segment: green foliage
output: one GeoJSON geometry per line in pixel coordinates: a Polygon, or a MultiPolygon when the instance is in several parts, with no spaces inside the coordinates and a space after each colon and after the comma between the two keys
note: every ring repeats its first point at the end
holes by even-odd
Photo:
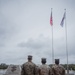
{"type": "Polygon", "coordinates": [[[6,63],[1,63],[0,65],[0,69],[7,69],[8,65],[4,64],[6,63]]]}
{"type": "Polygon", "coordinates": [[[74,70],[75,72],[75,64],[69,64],[69,68],[70,70],[74,70]]]}

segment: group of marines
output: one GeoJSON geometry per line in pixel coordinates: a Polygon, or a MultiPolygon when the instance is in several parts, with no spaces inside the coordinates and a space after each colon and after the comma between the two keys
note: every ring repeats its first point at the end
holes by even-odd
{"type": "Polygon", "coordinates": [[[22,75],[65,75],[65,70],[63,66],[59,65],[59,59],[55,59],[55,64],[51,65],[53,66],[51,68],[50,66],[46,64],[46,58],[42,58],[41,61],[42,65],[38,66],[33,63],[32,60],[32,56],[30,54],[28,57],[28,61],[22,65],[21,74],[22,75]]]}

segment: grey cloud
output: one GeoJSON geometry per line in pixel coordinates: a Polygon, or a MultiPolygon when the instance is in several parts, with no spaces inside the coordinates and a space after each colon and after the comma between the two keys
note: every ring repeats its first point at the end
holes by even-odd
{"type": "Polygon", "coordinates": [[[16,24],[9,19],[7,18],[9,17],[4,16],[4,14],[0,12],[0,47],[5,45],[6,44],[8,40],[12,38],[12,36],[16,34],[16,28],[13,26],[16,24]]]}
{"type": "MultiPolygon", "coordinates": [[[[27,42],[20,43],[18,44],[18,47],[21,47],[22,48],[22,47],[25,47],[29,49],[32,51],[31,54],[33,54],[34,55],[35,54],[36,57],[36,54],[38,54],[38,56],[42,57],[43,56],[47,57],[49,59],[49,57],[52,57],[52,47],[51,46],[52,44],[51,44],[51,39],[42,37],[40,40],[40,37],[38,39],[35,40],[35,39],[28,39],[28,41],[27,42]],[[37,45],[38,45],[38,46],[37,45]],[[40,45],[40,46],[39,46],[40,45]],[[37,46],[37,47],[36,46],[37,46]],[[36,50],[36,51],[35,50],[36,50]]],[[[59,58],[62,59],[66,57],[66,44],[65,44],[65,41],[64,38],[56,39],[56,40],[54,40],[54,58],[59,58]]],[[[74,57],[75,51],[74,51],[74,47],[72,46],[72,47],[71,46],[68,48],[68,52],[69,52],[69,59],[71,57],[72,54],[74,57]]],[[[70,44],[70,42],[68,44],[70,44]]],[[[73,43],[74,44],[74,43],[73,43]]],[[[51,59],[51,58],[50,58],[51,59]]],[[[65,59],[66,60],[66,59],[65,59]]]]}
{"type": "Polygon", "coordinates": [[[0,47],[5,47],[5,44],[4,43],[0,43],[0,47]]]}
{"type": "Polygon", "coordinates": [[[20,47],[25,47],[34,49],[38,49],[47,47],[47,49],[50,45],[49,46],[50,39],[43,39],[43,42],[42,39],[38,38],[40,39],[33,40],[35,39],[28,39],[28,41],[27,42],[23,42],[17,45],[20,47]]]}
{"type": "Polygon", "coordinates": [[[0,0],[0,33],[0,62],[15,63],[21,63],[27,60],[27,55],[29,54],[33,55],[34,59],[34,62],[39,63],[40,63],[40,58],[42,57],[46,57],[48,59],[48,63],[50,63],[52,58],[52,49],[51,28],[49,24],[50,17],[51,7],[53,7],[53,18],[54,34],[54,57],[56,58],[60,58],[62,62],[62,63],[66,63],[66,57],[65,42],[65,38],[60,38],[63,37],[65,35],[64,32],[64,28],[65,26],[61,29],[59,25],[58,26],[61,17],[62,19],[62,15],[64,11],[65,6],[67,9],[67,24],[69,28],[68,33],[68,41],[69,59],[70,63],[73,62],[71,63],[75,62],[73,59],[74,59],[75,55],[75,41],[74,36],[75,38],[74,30],[75,32],[74,17],[74,9],[75,5],[71,3],[73,1],[67,1],[63,0],[62,3],[60,0],[59,3],[54,1],[44,1],[36,0],[38,1],[32,0],[33,1],[24,0],[20,1],[22,0],[0,0]],[[18,44],[16,48],[15,45],[17,44],[18,44]],[[39,36],[41,34],[44,36],[39,36]],[[60,8],[57,7],[60,6],[60,8]],[[18,33],[18,34],[16,33],[17,31],[18,33]],[[57,33],[57,34],[55,33],[56,31],[57,33]],[[7,44],[8,42],[8,46],[7,44]],[[62,32],[64,33],[61,33],[62,32]],[[28,41],[25,41],[26,40],[28,41]],[[11,61],[8,61],[9,60],[11,61]]]}

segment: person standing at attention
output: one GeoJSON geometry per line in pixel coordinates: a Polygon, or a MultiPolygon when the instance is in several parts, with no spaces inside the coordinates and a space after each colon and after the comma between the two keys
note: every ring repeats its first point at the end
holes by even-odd
{"type": "Polygon", "coordinates": [[[28,61],[22,65],[21,75],[35,75],[36,70],[35,72],[36,65],[32,62],[32,56],[30,55],[28,55],[28,61]]]}
{"type": "Polygon", "coordinates": [[[65,70],[63,66],[61,65],[59,65],[59,59],[55,59],[55,63],[52,67],[52,69],[53,75],[65,75],[65,70]]]}
{"type": "Polygon", "coordinates": [[[52,75],[51,69],[46,63],[46,58],[42,58],[41,61],[42,64],[39,69],[39,75],[52,75]]]}

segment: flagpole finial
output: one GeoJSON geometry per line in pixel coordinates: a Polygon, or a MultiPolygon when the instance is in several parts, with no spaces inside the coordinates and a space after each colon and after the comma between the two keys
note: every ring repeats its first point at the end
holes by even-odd
{"type": "Polygon", "coordinates": [[[51,9],[52,11],[52,8],[51,9]]]}
{"type": "Polygon", "coordinates": [[[67,10],[65,9],[64,9],[65,11],[67,10]]]}
{"type": "Polygon", "coordinates": [[[66,10],[66,9],[67,8],[63,9],[66,10]]]}

